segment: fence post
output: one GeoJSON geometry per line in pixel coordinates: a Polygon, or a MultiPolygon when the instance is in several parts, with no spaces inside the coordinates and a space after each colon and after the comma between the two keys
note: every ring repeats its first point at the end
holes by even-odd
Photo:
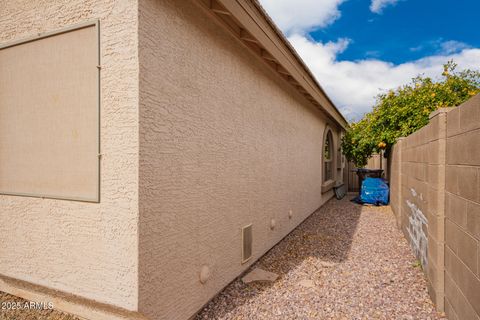
{"type": "Polygon", "coordinates": [[[397,140],[389,156],[389,166],[389,178],[391,190],[390,194],[391,202],[392,209],[395,215],[396,219],[397,227],[402,231],[402,174],[403,176],[402,167],[402,155],[403,143],[405,138],[401,137],[397,139],[397,140]]]}

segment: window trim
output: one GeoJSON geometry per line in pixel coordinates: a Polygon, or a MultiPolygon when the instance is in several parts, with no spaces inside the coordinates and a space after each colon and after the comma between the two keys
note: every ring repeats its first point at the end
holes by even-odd
{"type": "Polygon", "coordinates": [[[333,166],[335,165],[335,161],[336,153],[334,137],[333,130],[327,125],[326,129],[325,129],[322,141],[322,193],[325,193],[334,188],[335,182],[334,176],[335,174],[333,166]],[[325,147],[327,139],[330,139],[329,146],[330,144],[330,155],[329,160],[325,159],[325,147]],[[331,177],[327,180],[326,173],[326,163],[329,162],[331,166],[331,177]]]}

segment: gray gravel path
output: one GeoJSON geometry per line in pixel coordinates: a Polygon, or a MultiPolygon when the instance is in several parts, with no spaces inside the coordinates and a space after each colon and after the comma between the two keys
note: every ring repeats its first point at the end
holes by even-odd
{"type": "Polygon", "coordinates": [[[424,275],[401,232],[396,228],[394,217],[389,207],[368,207],[356,205],[348,200],[353,196],[348,196],[340,201],[333,199],[317,211],[256,263],[253,267],[259,267],[265,270],[277,273],[281,276],[274,283],[266,284],[256,283],[245,285],[238,278],[218,295],[197,315],[198,319],[445,319],[443,315],[436,312],[428,295],[424,275]]]}

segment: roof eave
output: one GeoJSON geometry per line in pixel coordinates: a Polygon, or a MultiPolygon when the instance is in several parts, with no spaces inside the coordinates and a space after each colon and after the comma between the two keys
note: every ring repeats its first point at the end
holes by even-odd
{"type": "Polygon", "coordinates": [[[347,121],[336,107],[320,85],[304,62],[292,46],[258,2],[257,0],[196,0],[209,12],[228,30],[270,67],[275,71],[316,107],[341,127],[345,129],[348,125],[347,121]]]}

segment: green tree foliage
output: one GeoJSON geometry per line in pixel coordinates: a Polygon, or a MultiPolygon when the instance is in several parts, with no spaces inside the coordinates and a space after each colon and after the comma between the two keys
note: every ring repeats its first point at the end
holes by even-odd
{"type": "Polygon", "coordinates": [[[389,92],[377,96],[377,102],[373,110],[357,122],[351,124],[342,140],[342,150],[349,161],[353,161],[357,166],[362,167],[366,165],[369,157],[383,149],[388,153],[398,137],[405,137],[428,124],[430,113],[440,108],[457,106],[480,92],[480,72],[471,70],[456,71],[457,66],[452,60],[444,65],[444,70],[440,79],[435,81],[428,77],[418,76],[410,83],[389,92]]]}

